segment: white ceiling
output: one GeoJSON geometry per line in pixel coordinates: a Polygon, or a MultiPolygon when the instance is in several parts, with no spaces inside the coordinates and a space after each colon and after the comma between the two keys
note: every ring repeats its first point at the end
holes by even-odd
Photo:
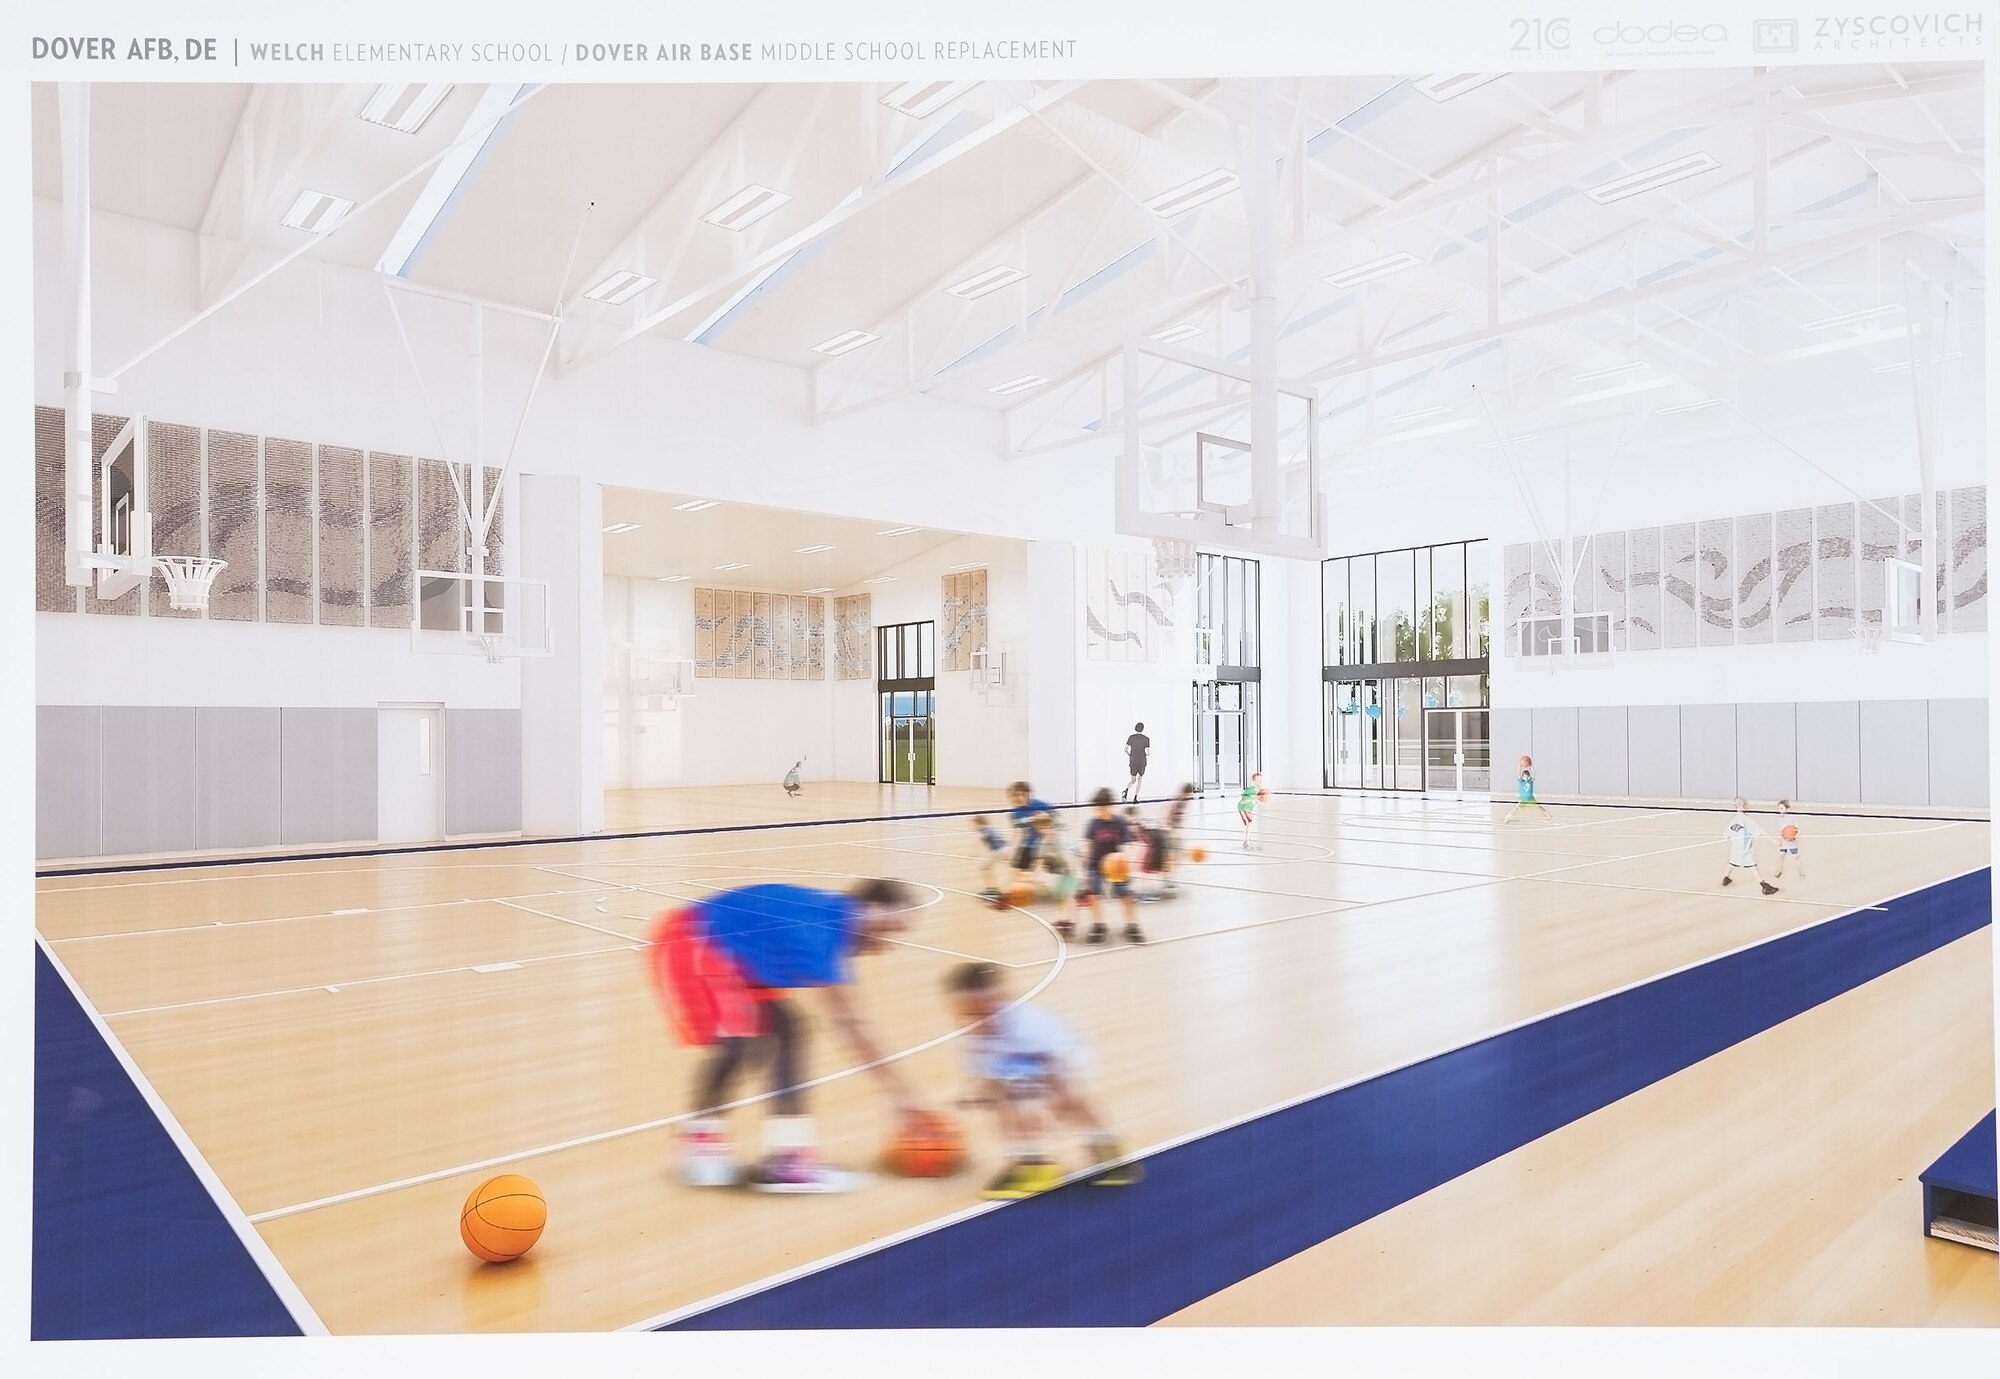
{"type": "Polygon", "coordinates": [[[881,576],[910,577],[902,568],[908,564],[933,565],[942,549],[950,546],[955,562],[980,563],[1019,543],[926,528],[890,537],[881,534],[905,524],[850,519],[738,504],[723,504],[698,512],[677,511],[677,505],[696,500],[686,496],[607,487],[604,498],[604,525],[636,523],[637,530],[604,533],[604,567],[607,574],[646,578],[686,576],[692,585],[797,593],[820,588],[845,592],[881,576]],[[822,545],[833,549],[807,554],[802,548],[822,545]],[[718,567],[741,562],[745,568],[724,571],[718,567]]]}
{"type": "MultiPolygon", "coordinates": [[[[815,410],[824,418],[922,393],[1011,412],[1014,432],[1053,441],[1096,434],[1122,406],[1116,356],[1126,339],[1187,319],[1203,327],[1187,351],[1247,361],[1249,238],[1240,191],[1169,223],[1138,204],[1193,174],[1247,166],[1250,89],[1241,81],[976,84],[921,121],[882,106],[886,86],[551,86],[528,91],[461,184],[407,276],[430,287],[546,310],[569,284],[559,368],[578,371],[648,330],[815,371],[815,410]],[[791,202],[743,231],[702,223],[702,214],[753,181],[789,194],[791,202]],[[1027,270],[1027,280],[968,303],[939,289],[999,263],[1027,270]],[[579,299],[581,290],[622,269],[661,279],[622,307],[579,299]],[[811,346],[856,328],[882,338],[834,361],[811,346]],[[1029,374],[1051,383],[1002,397],[992,387],[1029,374]]],[[[1793,355],[1827,338],[1802,324],[1902,296],[1910,261],[1960,294],[1984,289],[1984,130],[1976,63],[1790,69],[1511,74],[1441,103],[1421,93],[1418,77],[1340,76],[1278,81],[1274,106],[1284,167],[1279,371],[1318,386],[1329,458],[1372,447],[1393,429],[1386,416],[1433,405],[1465,410],[1473,386],[1513,396],[1528,413],[1572,400],[1574,374],[1609,362],[1644,361],[1665,405],[1750,386],[1768,408],[1811,408],[1823,394],[1891,399],[1902,345],[1891,339],[1833,355],[1793,355]],[[1607,205],[1585,194],[1591,186],[1698,152],[1717,160],[1715,170],[1607,205]],[[1356,291],[1327,285],[1328,272],[1395,250],[1423,263],[1356,291]]],[[[356,119],[373,88],[173,86],[95,87],[93,168],[101,207],[189,227],[238,179],[229,151],[241,121],[282,154],[262,164],[282,172],[223,233],[290,248],[302,234],[274,224],[300,184],[378,206],[349,218],[316,252],[371,269],[487,90],[459,86],[414,137],[356,119]]],[[[52,87],[35,89],[36,193],[61,193],[52,87]]],[[[1981,311],[1955,310],[1950,345],[1973,371],[1983,362],[1981,311]]],[[[1614,397],[1563,416],[1619,415],[1636,404],[1614,397]]]]}

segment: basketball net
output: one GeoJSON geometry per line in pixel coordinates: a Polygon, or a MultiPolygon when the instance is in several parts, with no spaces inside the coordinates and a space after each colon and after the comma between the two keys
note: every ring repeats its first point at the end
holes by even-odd
{"type": "Polygon", "coordinates": [[[207,611],[213,583],[228,563],[220,559],[196,557],[169,556],[156,558],[154,564],[166,582],[170,609],[182,611],[207,611]]]}
{"type": "Polygon", "coordinates": [[[1198,559],[1194,545],[1190,542],[1164,538],[1153,538],[1155,566],[1158,578],[1163,581],[1179,585],[1192,578],[1196,574],[1198,559]]]}
{"type": "Polygon", "coordinates": [[[1882,630],[1879,626],[1875,627],[1863,626],[1856,629],[1861,654],[1873,656],[1879,653],[1882,630]]]}

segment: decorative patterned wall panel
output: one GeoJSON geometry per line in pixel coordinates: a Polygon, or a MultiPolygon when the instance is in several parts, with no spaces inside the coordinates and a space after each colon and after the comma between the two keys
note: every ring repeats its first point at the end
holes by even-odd
{"type": "Polygon", "coordinates": [[[1593,589],[1593,611],[1610,613],[1614,647],[1623,651],[1628,645],[1626,555],[1626,534],[1622,532],[1598,534],[1591,539],[1591,562],[1585,568],[1593,589]]]}
{"type": "Polygon", "coordinates": [[[454,479],[455,469],[457,484],[470,484],[468,468],[428,458],[416,460],[417,510],[417,569],[445,572],[466,572],[470,566],[465,553],[468,542],[454,479]]]}
{"type": "Polygon", "coordinates": [[[1595,561],[1592,537],[1579,537],[1569,543],[1568,571],[1572,579],[1572,611],[1576,613],[1592,613],[1603,611],[1598,607],[1596,581],[1593,576],[1595,561]]]}
{"type": "Polygon", "coordinates": [[[1775,637],[1778,642],[1813,641],[1816,598],[1814,567],[1813,513],[1809,508],[1782,510],[1774,514],[1774,560],[1776,575],[1776,616],[1775,637]]]}
{"type": "Polygon", "coordinates": [[[714,591],[704,588],[696,588],[693,592],[693,600],[695,627],[695,674],[697,678],[712,678],[715,672],[715,646],[714,591]]]}
{"type": "MultiPolygon", "coordinates": [[[[148,502],[152,517],[152,546],[155,556],[203,556],[202,539],[203,499],[201,477],[202,436],[199,428],[148,420],[148,502]]],[[[149,617],[198,618],[199,612],[171,609],[165,578],[155,571],[146,578],[149,617]]]]}
{"type": "Polygon", "coordinates": [[[269,622],[309,624],[315,621],[315,557],[314,454],[309,443],[267,437],[264,456],[265,532],[264,615],[269,622]]]}
{"type": "MultiPolygon", "coordinates": [[[[105,613],[124,616],[140,613],[141,592],[136,589],[115,600],[100,600],[95,593],[94,584],[83,591],[83,606],[85,613],[105,613]]],[[[92,447],[93,465],[115,439],[127,420],[123,415],[92,414],[92,447]]],[[[98,512],[93,507],[91,540],[95,542],[97,535],[98,512]]]]}
{"type": "Polygon", "coordinates": [[[1673,650],[1697,645],[1696,581],[1697,529],[1693,522],[1662,528],[1661,536],[1662,645],[1673,650]]]}
{"type": "Polygon", "coordinates": [[[939,665],[940,671],[964,671],[972,669],[972,656],[987,645],[988,633],[988,571],[980,569],[941,576],[940,630],[942,645],[939,665]]]}
{"type": "Polygon", "coordinates": [[[78,592],[67,584],[65,489],[66,464],[63,410],[38,406],[35,410],[34,518],[35,522],[36,611],[75,612],[78,592]]]}
{"type": "Polygon", "coordinates": [[[369,626],[407,628],[412,624],[415,525],[413,467],[411,457],[370,452],[367,457],[367,477],[370,518],[368,529],[369,626]]]}
{"type": "Polygon", "coordinates": [[[1695,586],[1698,602],[1698,641],[1701,646],[1732,645],[1735,640],[1734,558],[1733,523],[1727,519],[1704,521],[1698,524],[1695,586]]]}
{"type": "Polygon", "coordinates": [[[838,680],[874,680],[873,647],[872,595],[862,594],[834,599],[834,678],[838,680]]]}
{"type": "Polygon", "coordinates": [[[1943,543],[1949,569],[1950,601],[1941,607],[1941,614],[1948,613],[1948,627],[1951,633],[1985,631],[1987,582],[1985,491],[1984,487],[1954,489],[1949,496],[1949,539],[1943,543]]]}
{"type": "Polygon", "coordinates": [[[1662,598],[1661,537],[1658,528],[1644,528],[1628,532],[1628,648],[1632,650],[1657,650],[1662,644],[1662,598]]]}
{"type": "Polygon", "coordinates": [[[322,445],[318,451],[318,530],[319,624],[358,627],[364,622],[365,547],[363,451],[322,445]]]}
{"type": "Polygon", "coordinates": [[[1894,497],[1857,504],[1858,563],[1856,573],[1856,608],[1860,624],[1878,628],[1883,622],[1886,593],[1885,560],[1899,556],[1902,544],[1899,519],[1902,499],[1894,497]]]}
{"type": "Polygon", "coordinates": [[[1845,503],[1815,508],[1814,520],[1815,544],[1814,568],[1817,599],[1815,622],[1815,640],[1840,640],[1853,638],[1855,622],[1855,504],[1845,503]]]}
{"type": "Polygon", "coordinates": [[[1537,541],[1530,546],[1531,574],[1531,612],[1534,617],[1558,617],[1561,612],[1561,594],[1560,573],[1548,543],[1537,541]]]}
{"type": "MultiPolygon", "coordinates": [[[[826,625],[827,601],[822,597],[810,596],[806,616],[806,679],[823,680],[826,676],[826,625]]],[[[864,620],[869,616],[865,609],[863,615],[864,620]]]]}
{"type": "Polygon", "coordinates": [[[771,633],[772,597],[767,593],[754,593],[751,599],[751,622],[749,630],[751,639],[751,678],[767,679],[772,677],[773,659],[773,641],[771,633]]]}
{"type": "Polygon", "coordinates": [[[487,531],[487,554],[484,573],[491,575],[503,575],[505,571],[505,522],[507,505],[503,495],[498,503],[494,503],[494,494],[501,486],[502,470],[486,468],[483,472],[480,502],[492,506],[492,519],[487,531]]]}
{"type": "Polygon", "coordinates": [[[1773,519],[1770,513],[1738,517],[1734,523],[1736,640],[1740,644],[1768,644],[1774,640],[1774,598],[1773,519]]]}
{"type": "Polygon", "coordinates": [[[1502,654],[1510,656],[1518,654],[1520,620],[1529,615],[1532,602],[1532,560],[1529,545],[1519,544],[1506,547],[1503,556],[1503,588],[1500,602],[1502,654]]]}
{"type": "Polygon", "coordinates": [[[1155,587],[1152,556],[1144,553],[1085,548],[1084,612],[1086,631],[1086,659],[1153,662],[1162,659],[1172,635],[1173,622],[1170,599],[1155,587]]]}
{"type": "Polygon", "coordinates": [[[261,499],[259,477],[259,438],[253,435],[213,430],[208,433],[208,554],[228,562],[212,586],[209,610],[210,619],[257,621],[260,615],[261,555],[261,499]]]}

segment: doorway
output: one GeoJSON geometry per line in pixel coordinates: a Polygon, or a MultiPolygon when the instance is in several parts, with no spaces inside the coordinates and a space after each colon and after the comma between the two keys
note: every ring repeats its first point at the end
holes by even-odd
{"type": "Polygon", "coordinates": [[[378,706],[378,840],[385,843],[427,842],[443,838],[441,814],[441,731],[442,706],[378,706]]]}
{"type": "Polygon", "coordinates": [[[884,783],[930,785],[935,783],[934,743],[935,735],[935,691],[930,690],[884,692],[880,694],[882,759],[880,780],[884,783]]]}
{"type": "Polygon", "coordinates": [[[1467,795],[1483,798],[1489,793],[1491,782],[1489,711],[1483,708],[1473,709],[1435,708],[1426,710],[1427,789],[1436,793],[1451,793],[1461,798],[1467,795]]]}
{"type": "Polygon", "coordinates": [[[1195,785],[1200,792],[1239,790],[1260,767],[1258,736],[1258,682],[1252,681],[1218,680],[1193,683],[1193,702],[1195,785]]]}

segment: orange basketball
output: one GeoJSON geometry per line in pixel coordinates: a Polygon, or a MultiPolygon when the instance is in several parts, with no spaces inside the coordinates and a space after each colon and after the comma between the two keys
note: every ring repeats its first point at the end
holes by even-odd
{"type": "Polygon", "coordinates": [[[1199,864],[1206,860],[1206,851],[1198,846],[1190,850],[1189,857],[1192,862],[1199,864]]]}
{"type": "Polygon", "coordinates": [[[1787,842],[1796,841],[1799,836],[1799,830],[1796,825],[1787,825],[1780,831],[1780,837],[1787,842]]]}
{"type": "Polygon", "coordinates": [[[523,1256],[538,1240],[546,1223],[546,1204],[537,1185],[525,1177],[510,1174],[493,1177],[481,1183],[466,1200],[461,1217],[461,1239],[470,1252],[486,1262],[507,1262],[523,1256]]]}
{"type": "Polygon", "coordinates": [[[1102,864],[1102,871],[1106,880],[1113,883],[1127,882],[1130,876],[1130,864],[1122,854],[1113,854],[1106,857],[1102,864]]]}
{"type": "Polygon", "coordinates": [[[945,1116],[933,1113],[924,1113],[910,1117],[899,1129],[889,1147],[887,1164],[894,1173],[910,1178],[929,1178],[946,1176],[957,1171],[965,1157],[964,1139],[961,1129],[945,1116]]]}
{"type": "Polygon", "coordinates": [[[1036,898],[1036,888],[1030,883],[1022,881],[1012,884],[1006,894],[1007,903],[1018,908],[1025,907],[1033,903],[1036,898]]]}

